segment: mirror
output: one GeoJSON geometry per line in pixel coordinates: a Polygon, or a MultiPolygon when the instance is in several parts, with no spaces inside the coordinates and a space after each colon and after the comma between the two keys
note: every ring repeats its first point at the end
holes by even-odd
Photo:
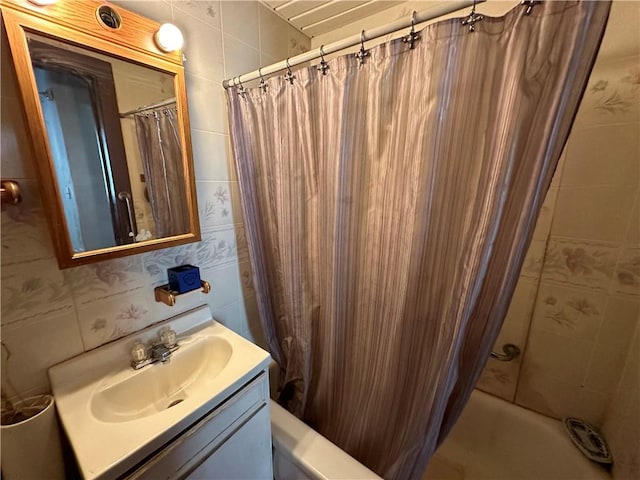
{"type": "Polygon", "coordinates": [[[164,53],[153,44],[153,35],[160,25],[116,7],[111,7],[105,17],[105,4],[73,0],[63,0],[47,9],[22,2],[3,4],[2,12],[35,150],[41,188],[59,265],[62,268],[200,240],[183,72],[180,52],[164,53]]]}

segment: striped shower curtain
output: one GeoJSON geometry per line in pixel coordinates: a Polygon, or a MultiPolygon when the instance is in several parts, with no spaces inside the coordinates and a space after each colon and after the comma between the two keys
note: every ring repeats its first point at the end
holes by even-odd
{"type": "Polygon", "coordinates": [[[458,417],[486,361],[506,313],[540,208],[568,135],[604,31],[610,2],[564,2],[537,3],[527,15],[527,6],[517,6],[503,17],[483,19],[471,33],[457,18],[426,26],[414,50],[399,39],[376,47],[361,67],[353,54],[332,60],[326,75],[312,67],[297,71],[292,84],[281,76],[268,79],[266,90],[228,91],[232,144],[235,155],[260,315],[272,355],[283,369],[280,401],[325,436],[386,479],[420,478],[431,455],[458,417]]]}

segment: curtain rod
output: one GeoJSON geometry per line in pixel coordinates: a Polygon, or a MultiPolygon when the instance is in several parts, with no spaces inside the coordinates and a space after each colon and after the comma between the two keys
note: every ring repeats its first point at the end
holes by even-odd
{"type": "Polygon", "coordinates": [[[126,117],[133,114],[169,105],[177,102],[175,97],[147,106],[145,106],[122,113],[120,113],[120,118],[126,117]]]}
{"type": "Polygon", "coordinates": [[[277,72],[336,52],[394,32],[411,26],[412,22],[418,24],[486,1],[487,0],[455,0],[436,8],[416,13],[410,18],[401,19],[383,26],[375,28],[369,31],[365,31],[361,34],[357,34],[285,60],[266,66],[254,71],[238,76],[223,81],[223,88],[227,88],[257,79],[277,72]]]}

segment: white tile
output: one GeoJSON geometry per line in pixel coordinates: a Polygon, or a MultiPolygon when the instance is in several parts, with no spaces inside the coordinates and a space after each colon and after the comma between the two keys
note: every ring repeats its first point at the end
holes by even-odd
{"type": "Polygon", "coordinates": [[[287,32],[288,38],[288,52],[287,57],[293,57],[299,55],[306,52],[310,50],[311,41],[308,37],[295,28],[290,25],[287,32]]]}
{"type": "Polygon", "coordinates": [[[231,303],[242,300],[243,296],[239,268],[238,264],[234,262],[220,267],[203,270],[202,274],[210,283],[212,288],[212,292],[206,299],[212,310],[216,311],[231,303]]]}
{"type": "Polygon", "coordinates": [[[74,311],[72,309],[64,312],[50,315],[41,315],[17,324],[2,327],[2,340],[12,354],[7,361],[5,350],[2,357],[2,380],[3,392],[13,393],[11,389],[6,390],[7,380],[21,393],[26,393],[35,390],[42,392],[50,391],[47,375],[47,369],[53,365],[83,352],[83,346],[74,311]]]}
{"type": "Polygon", "coordinates": [[[172,23],[172,15],[171,6],[168,1],[156,0],[114,0],[112,3],[120,6],[130,11],[138,14],[161,24],[164,23],[172,23]]]}
{"type": "MultiPolygon", "coordinates": [[[[225,78],[230,78],[234,76],[241,75],[256,70],[260,67],[260,54],[258,50],[236,40],[225,33],[224,38],[224,56],[225,78]]],[[[243,84],[245,88],[255,88],[258,84],[256,81],[243,84]]]]}
{"type": "Polygon", "coordinates": [[[198,181],[209,180],[235,180],[235,175],[233,163],[233,159],[227,156],[227,148],[228,136],[222,134],[203,131],[194,129],[191,133],[194,157],[195,176],[198,181]]]}
{"type": "Polygon", "coordinates": [[[555,379],[577,386],[581,385],[586,373],[593,348],[594,343],[540,331],[533,328],[530,333],[523,366],[531,372],[538,372],[555,379]]]}
{"type": "Polygon", "coordinates": [[[551,235],[579,238],[602,241],[623,241],[629,224],[630,215],[636,196],[637,186],[599,186],[577,187],[562,186],[558,191],[551,231],[551,235]]]}
{"type": "Polygon", "coordinates": [[[593,391],[608,395],[614,392],[617,386],[627,355],[627,350],[623,351],[617,348],[601,345],[597,345],[594,350],[592,358],[586,374],[585,387],[593,391]]]}
{"type": "Polygon", "coordinates": [[[561,185],[574,186],[618,185],[638,186],[640,175],[640,124],[634,123],[627,124],[603,125],[573,130],[568,143],[566,160],[561,181],[561,185]]]}
{"type": "Polygon", "coordinates": [[[21,103],[17,98],[11,97],[0,97],[0,108],[2,113],[0,116],[0,128],[2,132],[0,140],[1,149],[2,153],[1,158],[2,178],[20,179],[29,178],[35,178],[34,154],[32,148],[21,103]]]}
{"type": "Polygon", "coordinates": [[[215,28],[220,29],[221,27],[220,1],[202,0],[172,0],[172,5],[174,8],[174,16],[180,11],[186,13],[215,28]]]}
{"type": "MultiPolygon", "coordinates": [[[[222,16],[222,28],[225,35],[230,35],[257,50],[259,49],[259,10],[260,6],[259,2],[236,1],[225,0],[221,2],[222,16]]],[[[225,45],[227,40],[225,37],[225,45]]]]}
{"type": "Polygon", "coordinates": [[[283,59],[288,57],[288,39],[289,25],[274,13],[261,4],[259,11],[260,19],[260,50],[265,53],[279,59],[283,59]]]}
{"type": "Polygon", "coordinates": [[[187,91],[187,95],[190,120],[190,126],[195,129],[225,134],[224,118],[226,113],[224,105],[226,102],[224,95],[224,91],[221,82],[216,82],[210,81],[204,78],[191,75],[186,75],[187,91]]]}
{"type": "Polygon", "coordinates": [[[212,309],[213,318],[240,335],[248,329],[248,322],[243,301],[239,300],[231,303],[223,307],[215,309],[212,309]]]}
{"type": "Polygon", "coordinates": [[[174,23],[182,30],[184,37],[184,43],[183,52],[186,58],[186,62],[184,64],[186,75],[195,75],[212,81],[221,82],[223,79],[223,65],[222,32],[218,29],[211,26],[179,10],[174,10],[174,23]]]}
{"type": "Polygon", "coordinates": [[[616,348],[621,351],[627,352],[635,330],[640,323],[640,299],[635,297],[627,296],[617,296],[611,295],[608,298],[603,320],[597,341],[601,345],[616,348]]]}

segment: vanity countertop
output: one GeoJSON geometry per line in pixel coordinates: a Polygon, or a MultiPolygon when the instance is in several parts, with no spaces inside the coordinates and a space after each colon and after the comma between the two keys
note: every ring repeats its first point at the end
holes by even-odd
{"type": "Polygon", "coordinates": [[[59,415],[72,447],[84,479],[113,478],[123,474],[213,409],[261,372],[268,369],[270,358],[268,353],[212,319],[208,306],[203,306],[184,313],[50,368],[49,373],[59,415]],[[167,327],[177,332],[179,347],[167,363],[156,363],[135,371],[130,365],[130,349],[138,341],[147,343],[157,338],[160,330],[167,327]]]}

